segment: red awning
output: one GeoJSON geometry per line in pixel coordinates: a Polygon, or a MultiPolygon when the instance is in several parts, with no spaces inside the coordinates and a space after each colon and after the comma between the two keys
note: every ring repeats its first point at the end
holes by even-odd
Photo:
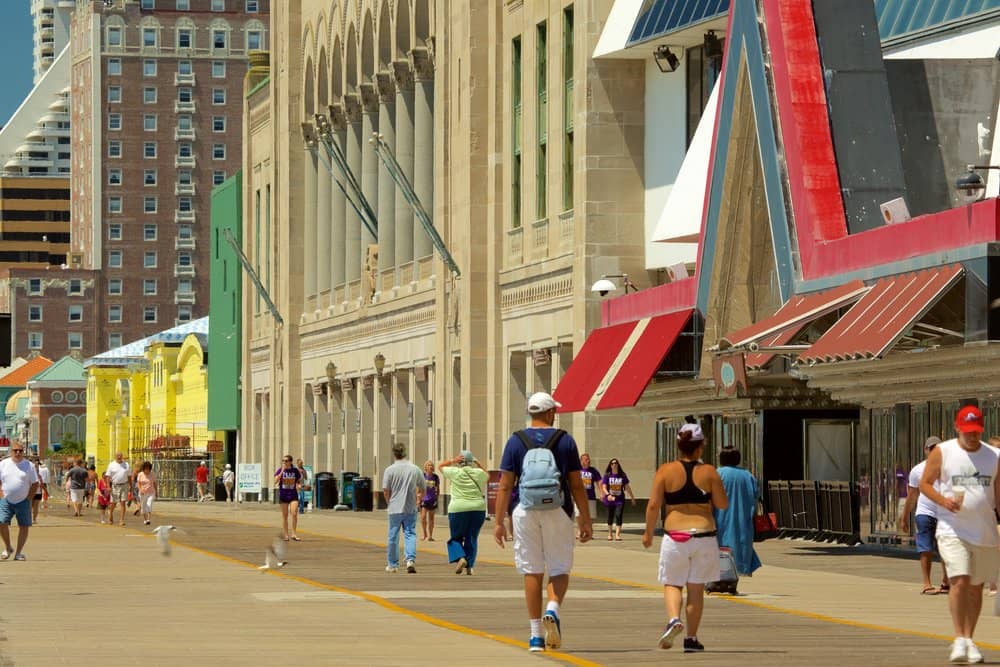
{"type": "Polygon", "coordinates": [[[963,273],[963,267],[957,264],[879,279],[871,288],[838,322],[797,359],[799,364],[812,364],[833,361],[880,357],[892,348],[913,324],[919,321],[959,279],[963,273]]]}
{"type": "Polygon", "coordinates": [[[633,407],[690,320],[693,310],[687,310],[661,315],[615,326],[598,329],[591,333],[554,393],[554,398],[563,405],[560,412],[633,407]]]}

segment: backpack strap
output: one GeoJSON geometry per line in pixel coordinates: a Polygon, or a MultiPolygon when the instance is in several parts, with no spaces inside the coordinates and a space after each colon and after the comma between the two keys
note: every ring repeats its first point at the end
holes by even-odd
{"type": "Polygon", "coordinates": [[[555,450],[555,446],[566,432],[561,429],[556,429],[550,436],[543,446],[548,449],[554,452],[555,450]]]}
{"type": "Polygon", "coordinates": [[[542,445],[537,445],[527,434],[525,430],[519,430],[514,433],[529,450],[538,447],[544,447],[554,452],[555,446],[561,438],[566,432],[561,429],[556,429],[542,445]]]}

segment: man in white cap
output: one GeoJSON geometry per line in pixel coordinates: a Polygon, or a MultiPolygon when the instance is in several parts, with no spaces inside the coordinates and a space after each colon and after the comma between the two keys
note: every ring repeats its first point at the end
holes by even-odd
{"type": "Polygon", "coordinates": [[[231,464],[227,463],[223,474],[222,479],[227,495],[227,502],[233,503],[233,490],[235,482],[235,475],[232,469],[231,464]]]}
{"type": "MultiPolygon", "coordinates": [[[[502,474],[495,510],[497,518],[506,516],[514,485],[518,483],[519,499],[512,515],[515,564],[524,577],[525,596],[530,624],[529,651],[536,652],[561,648],[560,606],[568,588],[574,548],[574,504],[578,508],[577,527],[580,543],[590,541],[592,534],[589,506],[580,473],[580,459],[576,443],[568,433],[553,427],[556,411],[561,405],[547,393],[539,392],[528,398],[527,409],[531,422],[528,428],[515,432],[505,444],[500,467],[502,474]],[[549,575],[546,610],[542,613],[542,588],[546,571],[549,575]]],[[[504,549],[507,530],[503,521],[498,519],[495,531],[496,543],[504,549]]]]}

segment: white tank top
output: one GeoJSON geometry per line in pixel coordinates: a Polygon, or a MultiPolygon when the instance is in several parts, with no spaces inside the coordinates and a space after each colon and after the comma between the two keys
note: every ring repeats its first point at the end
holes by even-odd
{"type": "Polygon", "coordinates": [[[1000,542],[996,527],[994,486],[1000,460],[1000,450],[983,442],[975,453],[964,450],[955,438],[938,445],[942,458],[939,492],[949,498],[964,491],[964,498],[959,512],[951,512],[943,507],[937,507],[937,535],[955,536],[970,544],[984,546],[997,546],[1000,542]]]}

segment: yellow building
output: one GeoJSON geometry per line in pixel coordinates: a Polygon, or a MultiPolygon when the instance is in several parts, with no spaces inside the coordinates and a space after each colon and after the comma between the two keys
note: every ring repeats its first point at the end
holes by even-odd
{"type": "Polygon", "coordinates": [[[99,470],[103,469],[119,450],[134,463],[144,459],[186,459],[209,458],[210,443],[222,440],[222,433],[207,430],[207,318],[202,318],[93,357],[85,362],[88,374],[87,411],[87,456],[93,457],[99,470]]]}

